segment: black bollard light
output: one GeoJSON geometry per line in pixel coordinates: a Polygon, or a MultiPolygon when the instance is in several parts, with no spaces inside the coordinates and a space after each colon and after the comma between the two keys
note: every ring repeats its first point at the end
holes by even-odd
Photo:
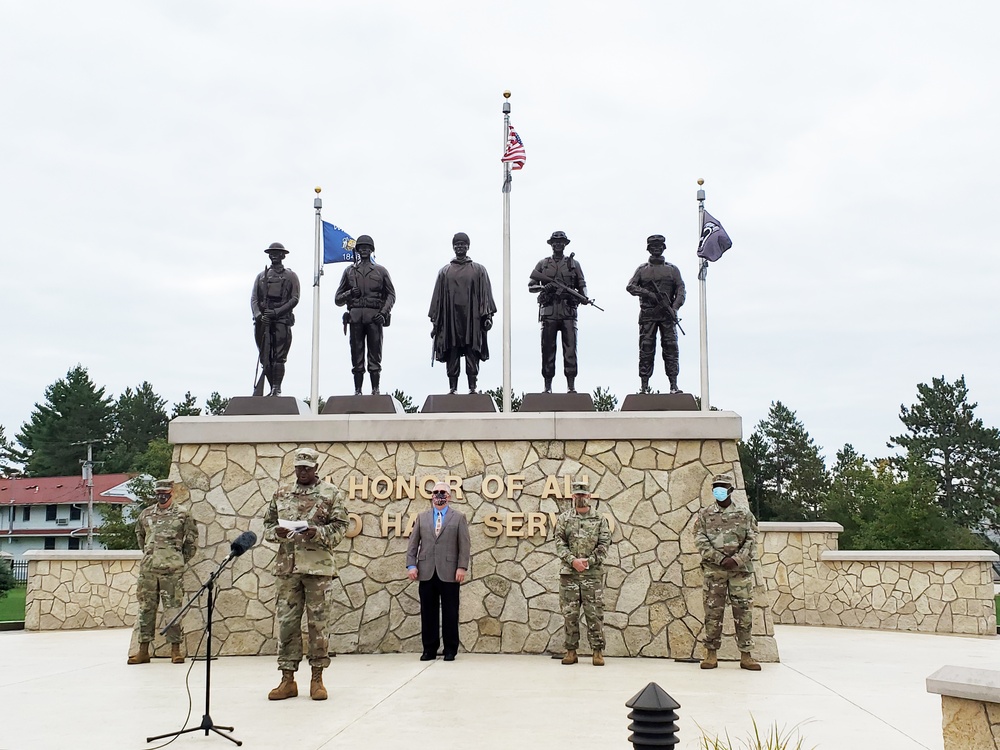
{"type": "Polygon", "coordinates": [[[643,748],[673,748],[679,741],[677,736],[678,728],[676,722],[678,718],[676,711],[681,706],[675,700],[653,681],[642,690],[630,699],[625,705],[633,710],[627,715],[632,721],[627,728],[632,732],[628,739],[636,750],[643,748]]]}

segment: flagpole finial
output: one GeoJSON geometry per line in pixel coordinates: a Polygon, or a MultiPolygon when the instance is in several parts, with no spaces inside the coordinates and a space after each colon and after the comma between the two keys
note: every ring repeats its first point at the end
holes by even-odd
{"type": "Polygon", "coordinates": [[[317,194],[321,193],[322,188],[318,186],[317,185],[314,189],[314,190],[317,194]]]}
{"type": "Polygon", "coordinates": [[[701,187],[704,183],[704,179],[700,178],[697,180],[697,184],[701,187]]]}
{"type": "Polygon", "coordinates": [[[510,90],[506,90],[503,93],[503,97],[508,100],[511,96],[511,92],[510,90]]]}

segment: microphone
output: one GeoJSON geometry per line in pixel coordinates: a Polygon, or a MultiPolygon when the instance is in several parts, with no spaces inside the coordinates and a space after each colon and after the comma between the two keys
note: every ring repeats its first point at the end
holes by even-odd
{"type": "Polygon", "coordinates": [[[245,531],[239,535],[236,539],[231,542],[231,549],[229,557],[231,559],[240,556],[255,545],[257,541],[257,537],[255,533],[251,531],[245,531]]]}

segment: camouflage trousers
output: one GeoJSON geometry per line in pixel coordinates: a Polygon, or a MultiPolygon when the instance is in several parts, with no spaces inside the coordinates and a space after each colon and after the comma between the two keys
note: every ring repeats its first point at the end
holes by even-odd
{"type": "Polygon", "coordinates": [[[752,626],[752,605],[754,578],[753,573],[745,571],[728,571],[724,569],[703,567],[704,579],[703,591],[704,595],[705,625],[704,645],[706,649],[716,650],[720,649],[723,626],[723,621],[727,596],[730,602],[735,626],[737,646],[741,652],[749,652],[753,649],[752,626]]]}
{"type": "Polygon", "coordinates": [[[579,616],[581,607],[587,623],[589,643],[593,649],[603,650],[605,646],[604,629],[604,595],[603,576],[564,574],[560,576],[560,606],[564,619],[565,645],[566,649],[576,650],[579,644],[580,632],[579,616]]]}
{"type": "Polygon", "coordinates": [[[311,667],[326,667],[330,665],[328,638],[331,616],[329,602],[334,580],[332,576],[293,574],[277,577],[277,591],[276,614],[278,629],[278,666],[280,670],[296,671],[303,655],[302,630],[302,617],[305,610],[308,622],[308,661],[311,667]]]}
{"type": "MultiPolygon", "coordinates": [[[[164,622],[168,622],[175,617],[183,603],[183,571],[171,572],[159,572],[140,568],[137,583],[136,595],[138,604],[138,642],[143,643],[153,642],[156,629],[156,620],[158,605],[162,598],[164,614],[164,622]]],[[[170,643],[182,643],[182,634],[180,623],[176,623],[166,631],[166,640],[170,643]]]]}

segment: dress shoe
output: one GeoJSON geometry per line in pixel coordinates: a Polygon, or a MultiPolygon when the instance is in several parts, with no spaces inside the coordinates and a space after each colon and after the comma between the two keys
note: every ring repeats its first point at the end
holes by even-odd
{"type": "Polygon", "coordinates": [[[443,660],[447,662],[454,661],[456,657],[456,653],[445,653],[443,657],[443,660]]]}
{"type": "Polygon", "coordinates": [[[420,661],[430,661],[436,659],[436,654],[422,653],[420,657],[420,661]]]}

